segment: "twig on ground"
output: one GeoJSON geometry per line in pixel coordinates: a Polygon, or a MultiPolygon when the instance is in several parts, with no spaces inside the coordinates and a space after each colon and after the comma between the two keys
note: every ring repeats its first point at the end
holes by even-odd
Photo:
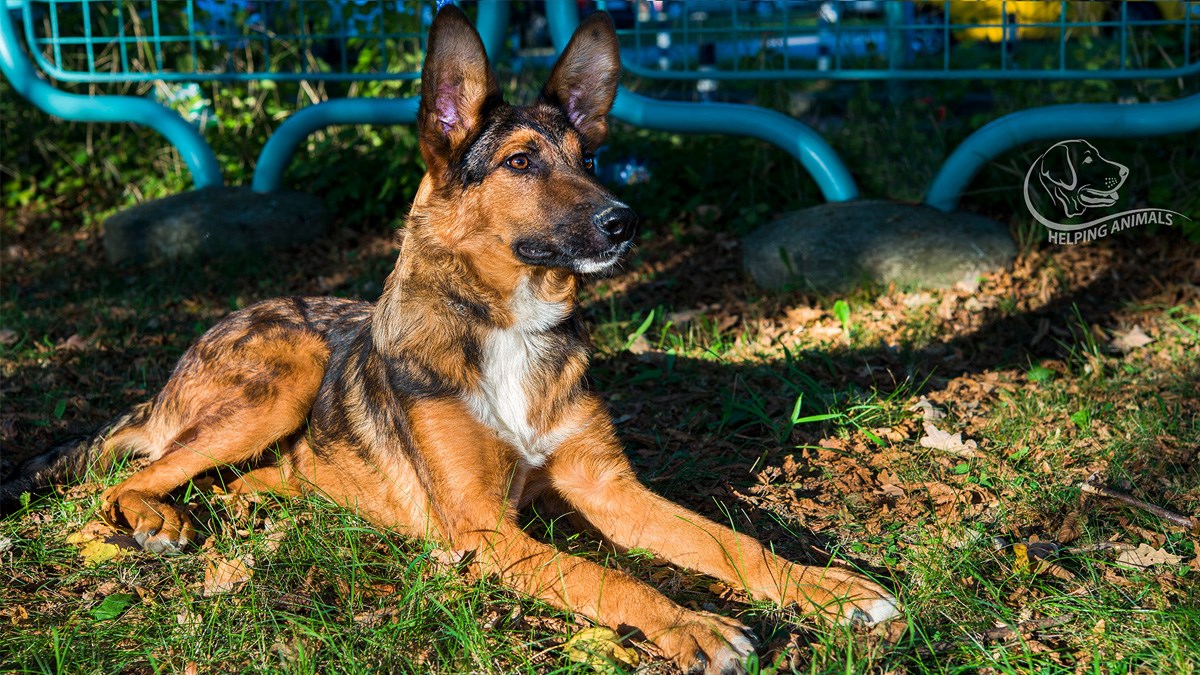
{"type": "Polygon", "coordinates": [[[1064,548],[1063,552],[1069,555],[1076,555],[1106,551],[1115,551],[1119,553],[1125,551],[1133,550],[1137,548],[1135,545],[1121,542],[1101,542],[1096,544],[1085,545],[1074,547],[1064,548]]]}
{"type": "Polygon", "coordinates": [[[1086,481],[1080,484],[1080,489],[1086,493],[1095,494],[1114,499],[1157,516],[1179,526],[1195,531],[1200,531],[1200,523],[1197,519],[1179,514],[1136,498],[1111,488],[1086,481]]]}
{"type": "Polygon", "coordinates": [[[969,634],[959,639],[938,641],[925,646],[919,647],[916,651],[916,655],[927,656],[948,651],[962,645],[1005,640],[1029,633],[1069,623],[1075,619],[1075,614],[1068,613],[1062,615],[1027,621],[1013,626],[1003,626],[969,634]]]}

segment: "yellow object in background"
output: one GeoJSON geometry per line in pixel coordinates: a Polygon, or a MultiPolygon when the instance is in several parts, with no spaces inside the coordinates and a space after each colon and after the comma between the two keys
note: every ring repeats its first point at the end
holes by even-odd
{"type": "MultiPolygon", "coordinates": [[[[1068,2],[1017,0],[954,0],[948,3],[940,0],[919,0],[922,5],[941,11],[949,11],[951,25],[982,24],[976,27],[952,28],[953,32],[959,39],[990,42],[1002,42],[1007,31],[1009,40],[1057,39],[1061,30],[1057,25],[1041,26],[1029,24],[1056,24],[1065,19],[1067,36],[1076,31],[1098,31],[1096,27],[1076,27],[1069,25],[1074,22],[1084,23],[1119,19],[1121,11],[1120,3],[1077,1],[1068,2]]],[[[1200,2],[1168,1],[1125,2],[1130,20],[1151,17],[1169,20],[1182,20],[1190,5],[1194,17],[1200,20],[1200,2]]]]}

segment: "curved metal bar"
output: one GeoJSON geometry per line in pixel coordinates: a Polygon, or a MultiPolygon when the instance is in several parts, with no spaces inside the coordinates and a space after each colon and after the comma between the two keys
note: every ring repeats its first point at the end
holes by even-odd
{"type": "Polygon", "coordinates": [[[819,134],[803,123],[784,114],[756,106],[718,103],[689,103],[660,101],[633,93],[621,86],[611,114],[616,118],[643,128],[694,133],[721,133],[755,137],[776,145],[796,158],[811,175],[827,201],[840,202],[857,199],[859,195],[854,179],[838,155],[819,134]]]}
{"type": "MultiPolygon", "coordinates": [[[[661,101],[633,93],[621,86],[611,114],[618,119],[645,128],[696,133],[720,133],[755,137],[776,145],[796,158],[813,177],[826,200],[834,202],[848,201],[858,198],[857,186],[842,160],[821,136],[803,123],[786,115],[758,106],[718,103],[688,103],[661,101]]],[[[579,21],[575,2],[554,1],[545,3],[553,41],[560,52],[565,47],[579,21]]]]}
{"type": "Polygon", "coordinates": [[[253,177],[252,187],[255,192],[269,192],[277,190],[281,186],[284,172],[297,147],[313,132],[330,125],[351,124],[409,124],[416,121],[419,101],[418,96],[401,99],[335,99],[304,108],[294,113],[273,132],[260,153],[253,177]]]}
{"type": "Polygon", "coordinates": [[[1039,140],[1064,140],[1072,137],[1111,138],[1148,137],[1200,130],[1200,93],[1185,98],[1169,102],[1126,105],[1118,104],[1073,104],[1049,106],[1015,112],[993,121],[972,134],[955,149],[932,182],[925,198],[925,203],[942,211],[954,211],[963,191],[983,166],[1005,152],[1027,142],[1039,140]]]}
{"type": "Polygon", "coordinates": [[[178,150],[192,177],[196,189],[223,185],[223,181],[218,163],[211,149],[197,130],[173,110],[150,100],[131,96],[87,96],[62,92],[40,78],[20,48],[11,15],[7,8],[0,8],[0,69],[16,91],[44,112],[67,120],[87,122],[131,122],[151,127],[164,136],[178,150]]]}

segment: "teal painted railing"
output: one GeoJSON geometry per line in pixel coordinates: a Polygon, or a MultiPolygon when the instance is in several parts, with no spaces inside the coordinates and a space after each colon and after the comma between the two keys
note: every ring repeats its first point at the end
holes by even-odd
{"type": "MultiPolygon", "coordinates": [[[[697,88],[717,81],[825,79],[924,80],[953,79],[1113,79],[1185,77],[1200,74],[1200,2],[904,2],[796,2],[792,0],[642,0],[607,4],[618,20],[624,69],[637,78],[694,82],[697,88]]],[[[143,97],[69,94],[41,77],[65,83],[253,81],[319,81],[415,80],[419,75],[424,37],[436,3],[392,0],[6,0],[11,12],[0,12],[0,69],[16,91],[50,114],[77,121],[128,121],[152,126],[178,148],[198,188],[222,183],[216,160],[200,132],[169,107],[143,97]]],[[[1007,150],[1029,141],[1087,135],[1102,137],[1175,133],[1200,128],[1200,96],[1162,104],[1054,106],[1023,111],[988,124],[955,150],[932,183],[925,201],[941,209],[954,209],[963,190],[984,164],[1007,150]]],[[[662,101],[621,88],[612,115],[638,126],[675,131],[749,135],[783,147],[808,169],[827,201],[847,201],[859,195],[848,168],[818,133],[794,118],[761,107],[723,103],[662,101]]],[[[314,131],[328,125],[413,123],[417,99],[355,99],[333,99],[299,110],[279,126],[260,153],[253,180],[256,191],[277,190],[294,150],[314,131]]],[[[508,0],[481,0],[472,4],[488,53],[498,59],[508,28],[508,0]]],[[[561,50],[578,20],[576,0],[548,0],[545,7],[555,45],[561,50]]]]}

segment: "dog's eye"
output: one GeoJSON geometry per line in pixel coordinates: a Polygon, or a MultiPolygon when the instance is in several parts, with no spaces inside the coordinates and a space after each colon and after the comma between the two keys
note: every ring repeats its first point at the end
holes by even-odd
{"type": "Polygon", "coordinates": [[[590,173],[594,173],[595,167],[595,156],[591,153],[586,153],[583,157],[583,165],[585,170],[590,173]]]}
{"type": "Polygon", "coordinates": [[[1091,156],[1087,156],[1083,161],[1084,164],[1088,164],[1092,163],[1092,158],[1091,156]]]}
{"type": "Polygon", "coordinates": [[[520,153],[512,156],[506,160],[506,164],[511,168],[518,171],[526,171],[530,168],[531,163],[527,155],[523,153],[520,153]]]}

